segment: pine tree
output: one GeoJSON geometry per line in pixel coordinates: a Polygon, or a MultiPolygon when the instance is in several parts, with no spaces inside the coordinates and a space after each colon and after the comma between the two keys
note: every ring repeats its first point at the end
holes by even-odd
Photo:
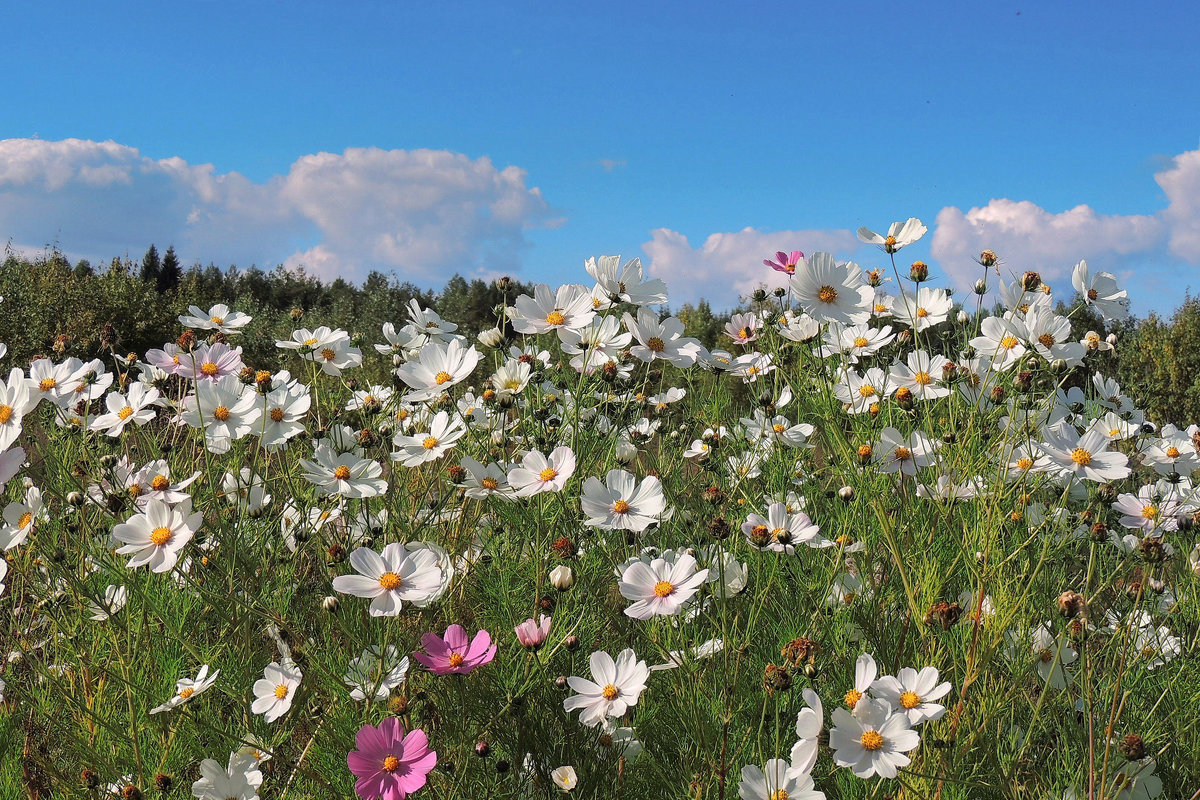
{"type": "Polygon", "coordinates": [[[154,244],[151,244],[143,258],[141,265],[140,277],[143,282],[150,283],[157,285],[161,274],[162,266],[158,252],[154,244]]]}
{"type": "Polygon", "coordinates": [[[177,288],[182,278],[182,268],[172,245],[168,247],[163,259],[156,284],[159,292],[163,293],[177,288]]]}

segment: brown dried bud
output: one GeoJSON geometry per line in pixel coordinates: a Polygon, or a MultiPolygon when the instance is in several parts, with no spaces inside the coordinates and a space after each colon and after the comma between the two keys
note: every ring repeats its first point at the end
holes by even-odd
{"type": "Polygon", "coordinates": [[[56,337],[51,349],[58,355],[62,355],[67,349],[72,338],[65,334],[60,334],[56,337]]]}
{"type": "Polygon", "coordinates": [[[939,624],[944,630],[948,630],[962,617],[962,609],[957,602],[949,603],[942,601],[938,601],[931,606],[924,619],[925,624],[930,625],[939,624]]]}
{"type": "Polygon", "coordinates": [[[781,655],[788,666],[800,669],[805,661],[811,661],[820,650],[819,645],[814,641],[805,637],[799,637],[785,644],[781,650],[781,655]]]}
{"type": "Polygon", "coordinates": [[[1149,563],[1161,563],[1165,558],[1165,549],[1163,543],[1160,539],[1152,537],[1146,537],[1139,543],[1139,550],[1144,560],[1149,563]]]}
{"type": "Polygon", "coordinates": [[[92,769],[86,768],[81,771],[80,778],[82,785],[89,789],[96,789],[99,785],[99,775],[92,769]]]}
{"type": "Polygon", "coordinates": [[[1042,280],[1039,273],[1035,271],[1027,271],[1022,274],[1021,282],[1022,288],[1026,291],[1030,292],[1038,290],[1042,284],[1042,280]]]}
{"type": "Polygon", "coordinates": [[[708,533],[713,539],[722,540],[730,536],[732,532],[732,526],[724,517],[718,516],[709,521],[707,528],[708,533]]]}
{"type": "Polygon", "coordinates": [[[1118,750],[1123,757],[1132,761],[1144,758],[1146,750],[1144,740],[1139,736],[1135,734],[1128,734],[1122,739],[1118,745],[1118,750]]]}
{"type": "Polygon", "coordinates": [[[552,551],[561,559],[569,559],[574,557],[577,553],[576,545],[569,537],[563,536],[555,540],[551,546],[552,551]]]}
{"type": "Polygon", "coordinates": [[[289,316],[293,322],[299,322],[303,319],[304,315],[304,310],[298,307],[291,309],[289,316]]]}
{"type": "Polygon", "coordinates": [[[451,481],[456,484],[462,483],[465,479],[467,475],[467,470],[459,464],[449,465],[447,469],[447,473],[451,481]]]}
{"type": "Polygon", "coordinates": [[[143,794],[139,788],[131,783],[123,787],[120,793],[121,800],[142,800],[143,794]]]}
{"type": "Polygon", "coordinates": [[[768,664],[764,671],[763,684],[768,694],[773,694],[777,691],[787,691],[793,684],[793,680],[791,675],[787,668],[772,664],[768,664]]]}
{"type": "Polygon", "coordinates": [[[702,495],[702,499],[706,502],[713,505],[719,505],[725,502],[726,496],[723,490],[717,486],[713,485],[704,489],[702,495]]]}
{"type": "Polygon", "coordinates": [[[1061,593],[1058,597],[1056,602],[1060,613],[1062,616],[1069,619],[1080,616],[1087,617],[1087,603],[1084,597],[1080,594],[1072,590],[1068,590],[1061,593]]]}
{"type": "Polygon", "coordinates": [[[330,545],[327,551],[327,561],[332,564],[341,562],[346,557],[346,549],[337,543],[330,545]]]}
{"type": "Polygon", "coordinates": [[[364,447],[370,448],[378,445],[381,441],[380,435],[372,429],[368,428],[364,428],[356,434],[356,441],[364,447]]]}
{"type": "Polygon", "coordinates": [[[191,350],[195,345],[197,338],[195,332],[189,329],[183,331],[176,341],[177,346],[183,350],[191,350]]]}
{"type": "Polygon", "coordinates": [[[986,268],[990,268],[996,265],[998,261],[997,253],[990,249],[986,249],[981,252],[978,261],[979,263],[986,268]]]}
{"type": "Polygon", "coordinates": [[[256,373],[254,369],[248,366],[244,366],[240,371],[238,376],[240,381],[243,385],[252,385],[255,381],[256,373]]]}
{"type": "Polygon", "coordinates": [[[1109,532],[1106,524],[1102,522],[1096,522],[1089,528],[1089,535],[1092,541],[1099,543],[1107,541],[1109,532]]]}
{"type": "Polygon", "coordinates": [[[173,786],[173,779],[171,776],[164,773],[157,773],[154,779],[155,786],[160,792],[169,793],[173,786]]]}

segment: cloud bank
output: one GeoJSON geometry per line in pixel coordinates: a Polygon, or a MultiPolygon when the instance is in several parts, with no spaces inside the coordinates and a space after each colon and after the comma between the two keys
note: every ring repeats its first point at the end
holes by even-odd
{"type": "Polygon", "coordinates": [[[486,274],[517,269],[529,228],[559,224],[538,188],[527,186],[527,172],[513,165],[499,170],[489,160],[441,150],[389,150],[366,148],[302,156],[286,172],[259,184],[236,172],[218,173],[212,164],[192,165],[180,158],[151,159],[129,146],[110,141],[10,139],[0,141],[0,235],[28,248],[58,240],[68,251],[103,259],[156,242],[161,249],[173,243],[185,263],[195,259],[219,263],[302,266],[324,278],[343,277],[360,281],[370,269],[393,270],[402,278],[439,283],[450,273],[486,274]]]}

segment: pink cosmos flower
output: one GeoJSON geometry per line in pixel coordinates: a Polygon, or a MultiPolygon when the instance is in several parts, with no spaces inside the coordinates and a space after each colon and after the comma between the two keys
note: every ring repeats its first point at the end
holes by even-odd
{"type": "Polygon", "coordinates": [[[540,614],[537,621],[531,618],[516,626],[514,630],[520,644],[527,648],[536,649],[542,645],[547,638],[552,618],[540,614]]]}
{"type": "Polygon", "coordinates": [[[363,726],[356,735],[356,751],[348,752],[347,763],[350,770],[357,778],[354,791],[364,800],[402,800],[425,785],[428,774],[437,763],[437,753],[429,749],[427,735],[418,728],[406,734],[401,721],[393,716],[383,720],[378,727],[367,725],[363,726]]]}
{"type": "Polygon", "coordinates": [[[433,633],[426,633],[421,640],[426,653],[414,652],[414,659],[438,675],[453,674],[467,674],[477,667],[489,663],[495,656],[497,649],[496,645],[491,643],[490,634],[484,630],[478,631],[474,638],[469,641],[465,629],[457,624],[452,624],[447,629],[444,636],[440,637],[433,633]]]}
{"type": "Polygon", "coordinates": [[[764,265],[768,266],[777,271],[783,272],[789,275],[793,275],[799,262],[803,260],[804,256],[803,252],[797,250],[790,253],[786,253],[782,251],[777,251],[776,256],[777,261],[763,260],[764,265]]]}

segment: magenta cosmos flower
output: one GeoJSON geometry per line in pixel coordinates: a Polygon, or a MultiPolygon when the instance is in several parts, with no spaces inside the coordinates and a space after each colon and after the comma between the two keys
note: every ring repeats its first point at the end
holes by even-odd
{"type": "Polygon", "coordinates": [[[523,646],[530,649],[536,649],[542,645],[548,636],[551,620],[551,616],[539,615],[538,621],[530,618],[516,626],[514,629],[519,642],[523,646]]]}
{"type": "Polygon", "coordinates": [[[425,785],[428,774],[437,763],[437,753],[429,749],[427,735],[417,728],[406,734],[401,721],[393,716],[383,720],[378,727],[367,725],[363,726],[356,735],[356,751],[348,752],[347,761],[350,770],[357,778],[354,791],[364,800],[402,800],[425,785]]]}
{"type": "Polygon", "coordinates": [[[764,265],[768,266],[777,271],[783,272],[789,275],[793,275],[799,262],[803,260],[804,256],[803,252],[797,250],[787,253],[779,250],[776,254],[777,261],[763,260],[764,265]]]}
{"type": "Polygon", "coordinates": [[[421,641],[426,653],[414,652],[414,659],[438,675],[453,674],[467,674],[477,667],[488,663],[494,658],[497,648],[491,641],[490,634],[484,630],[478,631],[474,638],[469,641],[465,629],[457,624],[452,624],[447,629],[444,636],[440,637],[433,633],[424,634],[421,641]]]}

